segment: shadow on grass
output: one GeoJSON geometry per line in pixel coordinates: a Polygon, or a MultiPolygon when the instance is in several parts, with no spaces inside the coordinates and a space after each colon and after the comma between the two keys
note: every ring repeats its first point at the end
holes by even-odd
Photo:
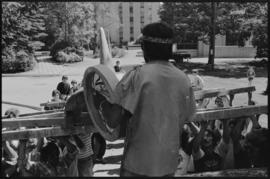
{"type": "MultiPolygon", "coordinates": [[[[182,70],[185,69],[187,70],[187,74],[190,74],[192,71],[192,69],[200,69],[200,75],[206,76],[210,76],[224,78],[244,78],[246,77],[246,73],[248,69],[248,66],[253,66],[255,70],[256,76],[257,77],[268,77],[268,65],[266,60],[257,61],[253,60],[255,61],[250,61],[248,62],[244,61],[240,61],[230,62],[232,61],[226,62],[226,61],[222,64],[215,64],[215,69],[213,70],[210,69],[209,65],[208,65],[204,63],[198,63],[184,62],[180,64],[177,64],[177,67],[182,70]]],[[[134,68],[134,65],[129,65],[127,66],[123,66],[122,68],[126,71],[128,71],[134,68]]]]}
{"type": "Polygon", "coordinates": [[[112,156],[104,157],[104,159],[107,165],[108,164],[113,164],[120,163],[122,158],[122,155],[116,155],[112,156]]]}

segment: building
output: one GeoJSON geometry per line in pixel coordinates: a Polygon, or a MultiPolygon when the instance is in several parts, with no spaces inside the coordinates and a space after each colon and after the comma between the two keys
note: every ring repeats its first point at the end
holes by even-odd
{"type": "MultiPolygon", "coordinates": [[[[236,58],[254,58],[256,54],[256,48],[252,46],[251,41],[251,37],[250,39],[246,41],[244,46],[239,46],[235,43],[231,43],[225,35],[224,36],[220,35],[216,35],[215,42],[215,57],[224,58],[229,58],[227,57],[236,58]]],[[[192,48],[184,48],[188,46],[180,45],[180,49],[178,45],[177,51],[184,51],[192,55],[190,56],[193,57],[208,57],[209,51],[209,45],[206,44],[201,41],[198,41],[197,43],[193,45],[188,45],[192,48]]]]}
{"type": "Polygon", "coordinates": [[[128,42],[133,41],[140,35],[142,27],[150,23],[159,21],[159,17],[158,13],[160,5],[160,2],[109,2],[103,3],[105,2],[100,2],[99,7],[97,11],[97,21],[98,19],[97,27],[103,27],[104,29],[110,37],[112,43],[128,42]]]}
{"type": "Polygon", "coordinates": [[[150,23],[160,21],[158,13],[160,7],[160,3],[158,2],[122,2],[120,3],[119,4],[119,15],[120,21],[122,25],[119,30],[119,42],[128,42],[133,41],[141,34],[141,30],[145,25],[150,23]]]}

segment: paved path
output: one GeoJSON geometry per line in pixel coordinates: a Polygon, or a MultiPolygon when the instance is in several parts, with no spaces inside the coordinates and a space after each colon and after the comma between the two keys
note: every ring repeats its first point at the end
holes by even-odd
{"type": "MultiPolygon", "coordinates": [[[[86,57],[85,56],[84,61],[75,63],[67,64],[61,64],[53,63],[49,61],[42,61],[37,63],[33,70],[25,72],[18,73],[12,74],[2,74],[2,77],[25,77],[52,76],[73,75],[83,75],[84,72],[88,67],[93,66],[99,64],[99,58],[95,59],[94,59],[90,57],[86,57]]],[[[134,65],[141,64],[145,63],[143,57],[136,57],[136,55],[139,50],[129,50],[127,55],[123,58],[117,59],[119,58],[113,58],[113,60],[114,64],[116,60],[119,60],[121,65],[123,66],[128,65],[134,65]]],[[[221,65],[225,63],[238,61],[247,62],[255,59],[251,58],[218,58],[214,60],[216,65],[217,64],[221,65]]],[[[209,58],[192,58],[189,62],[203,63],[207,63],[208,59],[209,58]]]]}

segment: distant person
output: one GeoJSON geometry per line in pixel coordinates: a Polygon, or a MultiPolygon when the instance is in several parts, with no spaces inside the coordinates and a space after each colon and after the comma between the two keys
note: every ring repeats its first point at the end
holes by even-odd
{"type": "Polygon", "coordinates": [[[71,94],[72,94],[78,90],[79,88],[79,86],[76,80],[72,80],[71,83],[71,87],[72,85],[71,90],[71,94]]]}
{"type": "Polygon", "coordinates": [[[247,72],[247,77],[249,82],[249,86],[253,85],[252,84],[253,78],[254,80],[256,73],[255,75],[255,71],[253,67],[251,66],[249,66],[249,68],[247,72]]]}
{"type": "Polygon", "coordinates": [[[57,102],[62,101],[60,98],[60,92],[57,90],[53,90],[52,93],[52,100],[51,98],[50,102],[57,102]]]}
{"type": "Polygon", "coordinates": [[[5,114],[5,117],[11,118],[15,118],[19,116],[20,112],[18,109],[15,108],[11,108],[6,111],[5,112],[4,116],[5,114]]]}
{"type": "Polygon", "coordinates": [[[70,94],[70,84],[68,82],[68,77],[64,75],[62,78],[62,80],[59,84],[58,82],[57,89],[60,93],[60,99],[65,100],[67,99],[69,94],[70,94]]]}
{"type": "MultiPolygon", "coordinates": [[[[48,103],[53,102],[61,102],[64,100],[60,99],[60,95],[61,95],[59,91],[57,90],[53,90],[52,93],[52,99],[48,101],[48,103]]],[[[51,110],[64,108],[60,105],[56,105],[56,106],[51,107],[53,106],[46,106],[45,105],[44,110],[51,110]]]]}
{"type": "Polygon", "coordinates": [[[192,81],[192,86],[194,91],[202,90],[204,87],[204,81],[199,75],[199,70],[197,69],[193,69],[192,72],[192,78],[193,76],[192,81]]]}
{"type": "Polygon", "coordinates": [[[115,67],[114,65],[115,72],[120,72],[121,70],[120,63],[121,62],[117,60],[116,63],[115,67]]]}

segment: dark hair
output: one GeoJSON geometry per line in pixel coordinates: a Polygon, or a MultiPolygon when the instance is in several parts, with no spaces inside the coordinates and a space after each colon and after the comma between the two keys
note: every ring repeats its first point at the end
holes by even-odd
{"type": "Polygon", "coordinates": [[[65,74],[63,77],[62,75],[62,80],[68,80],[68,78],[65,74]]]}
{"type": "Polygon", "coordinates": [[[56,94],[60,95],[60,92],[57,90],[53,90],[52,92],[52,96],[56,96],[56,94]]]}
{"type": "Polygon", "coordinates": [[[59,160],[59,156],[60,152],[58,146],[53,142],[48,142],[46,146],[42,148],[41,147],[40,154],[40,161],[45,162],[49,162],[54,165],[56,166],[58,164],[59,160]]]}
{"type": "Polygon", "coordinates": [[[13,117],[11,116],[18,117],[20,113],[20,111],[18,109],[14,108],[11,108],[6,111],[5,112],[5,116],[9,118],[13,117]]]}
{"type": "MultiPolygon", "coordinates": [[[[142,48],[144,52],[144,57],[148,60],[156,60],[154,59],[163,60],[167,60],[171,58],[172,58],[172,43],[165,43],[151,42],[143,40],[142,41],[142,48]]],[[[162,22],[155,22],[157,23],[152,23],[145,26],[142,30],[142,31],[143,36],[152,37],[150,38],[169,39],[173,40],[173,29],[168,25],[162,22]]]]}
{"type": "Polygon", "coordinates": [[[208,129],[205,130],[213,137],[213,146],[216,146],[220,140],[221,139],[221,135],[219,131],[217,130],[219,129],[216,129],[212,130],[208,128],[208,129]]]}
{"type": "Polygon", "coordinates": [[[245,140],[249,142],[252,146],[253,147],[258,149],[258,152],[254,161],[255,163],[254,162],[255,167],[261,167],[268,166],[268,165],[270,161],[270,156],[269,154],[270,146],[269,142],[270,132],[268,129],[264,128],[259,128],[261,129],[255,129],[246,135],[246,139],[245,140]]]}
{"type": "Polygon", "coordinates": [[[76,80],[72,80],[71,83],[72,84],[77,84],[77,81],[76,80]]]}

